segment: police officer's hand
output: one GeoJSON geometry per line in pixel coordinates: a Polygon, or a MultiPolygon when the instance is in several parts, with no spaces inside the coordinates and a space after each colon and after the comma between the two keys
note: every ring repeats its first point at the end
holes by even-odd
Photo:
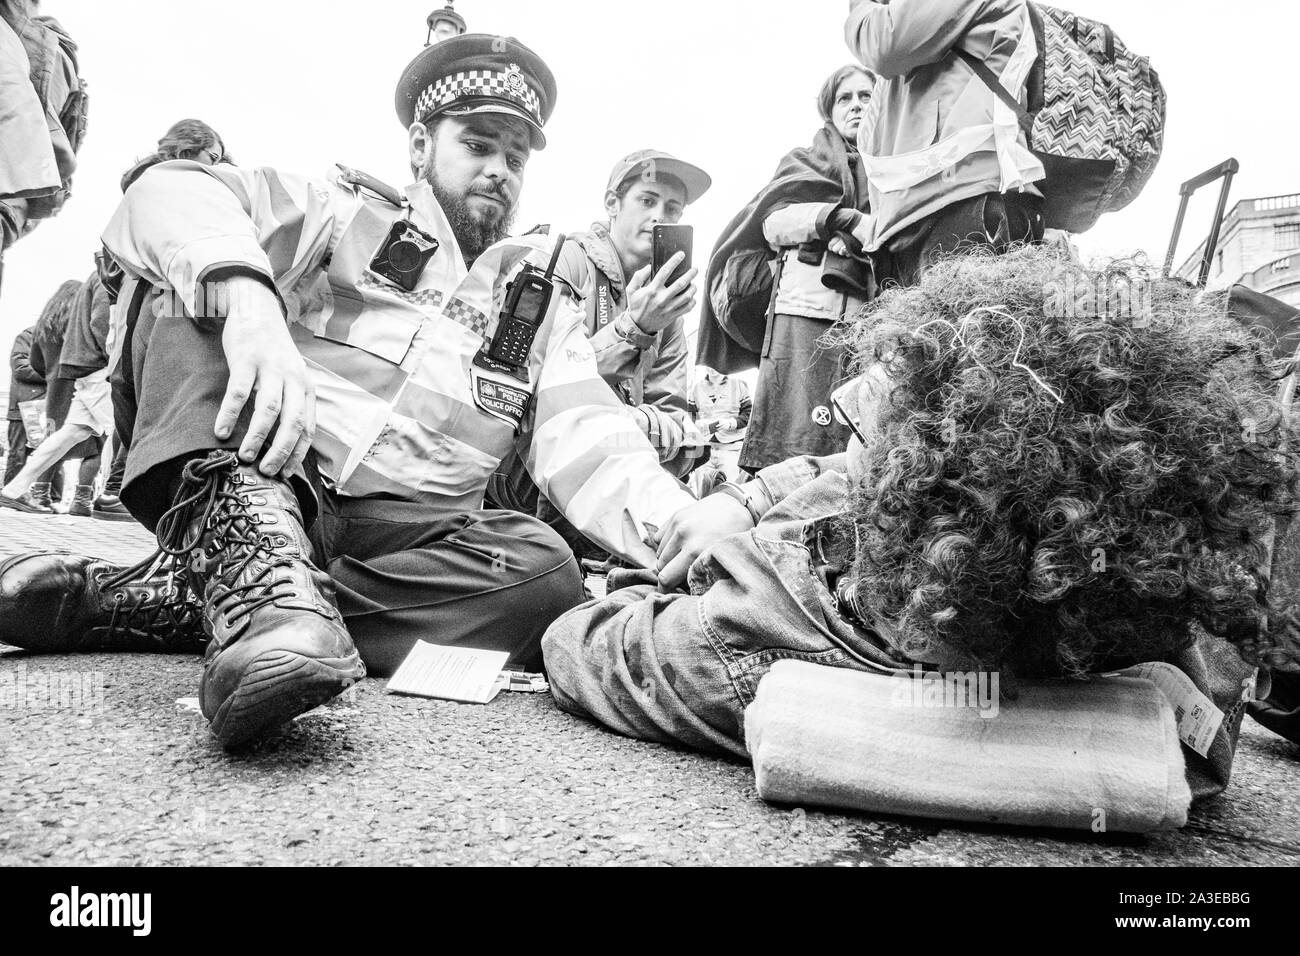
{"type": "Polygon", "coordinates": [[[752,530],[754,524],[749,512],[739,501],[727,495],[718,494],[708,496],[676,512],[664,527],[657,550],[657,569],[660,586],[669,589],[676,588],[685,580],[691,564],[705,551],[729,535],[752,530]]]}
{"type": "Polygon", "coordinates": [[[671,285],[667,281],[673,271],[685,258],[685,253],[679,252],[674,254],[654,276],[650,275],[651,266],[645,266],[634,275],[628,286],[627,295],[628,311],[632,320],[641,331],[647,334],[655,334],[669,325],[675,319],[691,311],[695,305],[695,290],[693,282],[698,274],[698,268],[692,268],[671,285]]]}
{"type": "Polygon", "coordinates": [[[255,462],[275,427],[274,437],[262,456],[259,469],[265,476],[286,475],[301,465],[315,433],[315,397],[303,359],[292,340],[276,297],[264,284],[246,277],[237,277],[226,281],[228,307],[221,339],[229,368],[229,382],[213,429],[221,441],[230,437],[246,404],[255,395],[252,417],[238,453],[242,462],[255,462]]]}

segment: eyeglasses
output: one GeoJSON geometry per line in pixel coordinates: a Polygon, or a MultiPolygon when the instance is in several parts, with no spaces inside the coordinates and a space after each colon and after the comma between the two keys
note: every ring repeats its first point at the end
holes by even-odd
{"type": "Polygon", "coordinates": [[[838,422],[849,427],[852,433],[864,446],[868,443],[862,430],[860,416],[858,412],[858,396],[866,375],[860,375],[841,385],[832,392],[830,400],[834,415],[838,422]]]}

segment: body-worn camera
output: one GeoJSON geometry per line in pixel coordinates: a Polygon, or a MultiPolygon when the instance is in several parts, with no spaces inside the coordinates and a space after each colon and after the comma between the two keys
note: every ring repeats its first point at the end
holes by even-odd
{"type": "Polygon", "coordinates": [[[402,219],[393,223],[388,235],[368,266],[372,272],[410,292],[415,290],[424,269],[439,247],[439,241],[416,226],[408,220],[402,219]]]}

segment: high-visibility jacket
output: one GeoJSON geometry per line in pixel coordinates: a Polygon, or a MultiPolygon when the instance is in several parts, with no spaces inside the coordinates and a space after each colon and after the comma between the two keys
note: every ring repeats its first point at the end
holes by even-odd
{"type": "Polygon", "coordinates": [[[179,316],[212,314],[210,277],[242,272],[262,277],[275,285],[315,386],[317,427],[314,444],[323,476],[342,495],[419,501],[446,512],[480,508],[488,478],[511,449],[517,449],[540,489],[580,531],[615,553],[648,566],[655,558],[646,540],[692,497],[658,465],[658,457],[624,406],[601,379],[584,327],[585,313],[559,284],[532,348],[524,381],[472,362],[492,339],[508,283],[527,261],[545,268],[553,240],[537,235],[503,240],[486,251],[467,270],[450,225],[426,182],[406,188],[403,207],[363,188],[339,169],[329,180],[308,179],[265,168],[209,167],[183,160],[157,164],[132,185],[103,236],[105,245],[128,273],[171,290],[156,300],[179,316]],[[411,293],[373,274],[368,267],[395,220],[405,215],[440,244],[411,293]]]}

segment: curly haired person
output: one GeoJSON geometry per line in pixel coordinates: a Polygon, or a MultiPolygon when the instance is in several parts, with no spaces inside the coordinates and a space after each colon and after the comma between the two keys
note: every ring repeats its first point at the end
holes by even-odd
{"type": "Polygon", "coordinates": [[[890,292],[871,306],[847,336],[863,373],[838,403],[855,434],[845,455],[795,459],[765,469],[745,485],[700,501],[663,528],[660,579],[671,583],[689,566],[689,593],[663,593],[648,585],[629,587],[570,611],[550,626],[542,645],[558,704],[631,736],[745,757],[743,714],[772,663],[785,658],[863,670],[979,668],[1001,671],[1004,690],[1018,678],[1074,678],[1152,660],[1176,665],[1229,716],[1207,758],[1188,756],[1204,773],[1198,796],[1225,786],[1240,718],[1243,680],[1294,645],[1296,619],[1268,592],[1266,536],[1277,514],[1293,510],[1300,452],[1295,426],[1279,405],[1273,344],[1185,286],[1149,278],[1126,263],[1090,270],[1037,247],[1000,257],[977,253],[941,261],[913,288],[890,292]]]}

